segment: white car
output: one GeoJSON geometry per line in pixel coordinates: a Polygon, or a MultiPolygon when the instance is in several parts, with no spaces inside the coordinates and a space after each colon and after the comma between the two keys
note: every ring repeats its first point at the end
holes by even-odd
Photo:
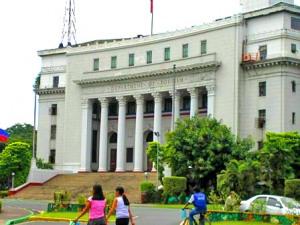
{"type": "Polygon", "coordinates": [[[257,195],[245,201],[241,201],[240,210],[243,212],[251,211],[251,209],[252,205],[256,203],[260,204],[264,201],[266,208],[266,213],[269,214],[283,214],[300,215],[300,204],[295,200],[294,199],[280,196],[270,195],[257,195]]]}

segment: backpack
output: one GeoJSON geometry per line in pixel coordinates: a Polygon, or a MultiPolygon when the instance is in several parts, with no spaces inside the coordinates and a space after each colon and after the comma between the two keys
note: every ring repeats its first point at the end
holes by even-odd
{"type": "Polygon", "coordinates": [[[204,193],[195,193],[194,196],[194,206],[198,209],[202,210],[206,209],[206,197],[204,193]]]}

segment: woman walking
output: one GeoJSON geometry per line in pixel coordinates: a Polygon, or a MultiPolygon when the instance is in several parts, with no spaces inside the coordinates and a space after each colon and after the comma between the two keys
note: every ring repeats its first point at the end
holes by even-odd
{"type": "Polygon", "coordinates": [[[92,196],[87,200],[85,208],[84,208],[80,214],[74,221],[76,223],[83,215],[89,211],[89,220],[88,225],[106,225],[105,214],[106,202],[101,185],[94,185],[93,188],[93,196],[92,196]]]}
{"type": "Polygon", "coordinates": [[[113,212],[116,212],[116,225],[128,225],[130,220],[132,225],[135,225],[132,214],[130,208],[130,204],[128,199],[124,193],[124,188],[122,187],[117,187],[115,191],[115,198],[113,202],[112,206],[106,218],[106,220],[107,222],[110,216],[111,216],[113,212]]]}

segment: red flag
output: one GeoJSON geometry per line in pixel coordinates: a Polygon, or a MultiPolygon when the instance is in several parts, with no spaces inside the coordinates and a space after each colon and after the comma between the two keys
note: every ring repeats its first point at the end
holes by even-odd
{"type": "Polygon", "coordinates": [[[150,0],[150,11],[153,15],[153,0],[150,0]]]}

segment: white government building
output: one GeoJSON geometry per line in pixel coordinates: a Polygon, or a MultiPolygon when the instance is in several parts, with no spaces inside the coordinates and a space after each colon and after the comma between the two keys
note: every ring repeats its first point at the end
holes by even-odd
{"type": "Polygon", "coordinates": [[[230,127],[234,133],[243,137],[251,136],[256,141],[257,149],[261,146],[266,131],[282,132],[287,131],[300,131],[300,7],[295,5],[293,0],[280,1],[260,0],[243,0],[243,13],[187,29],[148,36],[139,36],[128,39],[101,40],[88,42],[69,47],[38,51],[42,61],[39,87],[37,91],[39,98],[37,157],[52,162],[57,170],[69,170],[76,172],[101,171],[131,171],[140,172],[152,169],[152,163],[148,160],[145,152],[148,141],[156,140],[164,144],[166,132],[172,130],[172,103],[174,103],[174,119],[181,119],[187,117],[211,115],[230,127]]]}

